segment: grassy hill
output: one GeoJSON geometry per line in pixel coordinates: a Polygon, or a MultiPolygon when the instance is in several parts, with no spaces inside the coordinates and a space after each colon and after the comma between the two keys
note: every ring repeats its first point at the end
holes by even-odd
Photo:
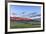
{"type": "Polygon", "coordinates": [[[24,21],[10,21],[10,27],[13,28],[37,28],[41,27],[41,25],[40,21],[36,21],[32,20],[26,21],[22,20],[24,21]]]}

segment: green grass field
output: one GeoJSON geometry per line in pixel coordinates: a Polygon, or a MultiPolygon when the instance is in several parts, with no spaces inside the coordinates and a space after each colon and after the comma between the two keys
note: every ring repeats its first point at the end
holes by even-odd
{"type": "Polygon", "coordinates": [[[41,26],[40,22],[32,21],[11,21],[10,23],[10,27],[11,29],[18,28],[37,28],[41,27],[41,26]]]}

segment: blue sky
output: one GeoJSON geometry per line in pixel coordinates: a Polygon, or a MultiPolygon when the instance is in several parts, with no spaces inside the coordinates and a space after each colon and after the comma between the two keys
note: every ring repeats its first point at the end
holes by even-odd
{"type": "Polygon", "coordinates": [[[39,6],[23,6],[19,5],[21,6],[17,5],[11,5],[10,8],[10,13],[12,16],[12,13],[16,13],[14,14],[18,17],[23,17],[21,16],[26,17],[30,17],[33,13],[35,15],[40,14],[41,11],[41,7],[39,6]],[[23,13],[24,13],[24,14],[23,15],[23,13]]]}

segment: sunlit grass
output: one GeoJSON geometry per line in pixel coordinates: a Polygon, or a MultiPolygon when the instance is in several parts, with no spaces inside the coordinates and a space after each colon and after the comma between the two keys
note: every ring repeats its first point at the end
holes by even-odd
{"type": "Polygon", "coordinates": [[[23,22],[15,21],[11,21],[10,24],[10,28],[14,28],[12,29],[17,28],[39,28],[40,27],[40,23],[34,22],[31,23],[31,20],[29,24],[29,22],[23,22]]]}

